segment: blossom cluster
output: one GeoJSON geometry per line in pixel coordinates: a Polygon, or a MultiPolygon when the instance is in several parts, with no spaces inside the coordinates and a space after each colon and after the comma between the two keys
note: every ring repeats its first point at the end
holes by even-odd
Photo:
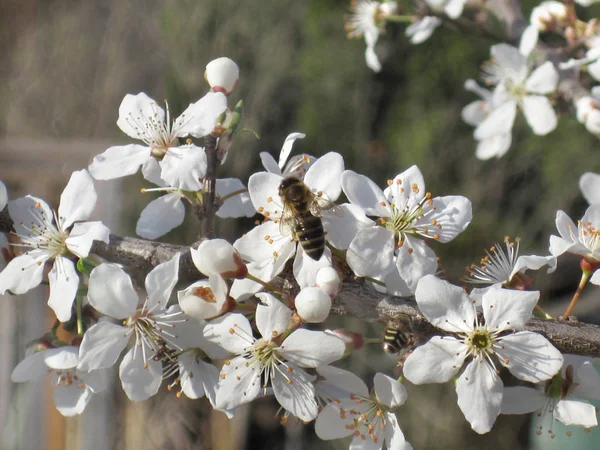
{"type": "MultiPolygon", "coordinates": [[[[554,106],[559,95],[559,79],[571,78],[579,83],[581,69],[588,79],[584,84],[600,81],[600,27],[596,18],[586,22],[578,18],[573,2],[563,2],[551,0],[542,2],[531,11],[528,25],[521,34],[518,48],[504,42],[491,47],[491,60],[483,66],[482,79],[492,90],[480,86],[473,80],[467,79],[463,87],[481,97],[462,108],[462,118],[468,124],[475,127],[474,137],[477,142],[476,157],[483,160],[503,157],[512,144],[512,130],[518,110],[522,110],[526,121],[535,135],[546,135],[557,127],[558,121],[554,106]],[[584,48],[586,52],[579,58],[557,60],[557,52],[542,51],[545,37],[557,35],[566,42],[564,55],[571,55],[573,49],[584,48]]],[[[386,32],[387,23],[410,22],[405,33],[412,44],[419,44],[427,40],[444,21],[464,26],[461,16],[466,7],[477,10],[479,19],[496,13],[492,8],[486,8],[486,4],[461,0],[425,0],[424,5],[416,7],[413,14],[408,14],[393,1],[360,0],[352,2],[351,13],[347,22],[350,37],[364,36],[367,45],[366,64],[377,73],[383,69],[375,51],[375,45],[380,35],[386,32]]],[[[600,135],[600,86],[594,86],[588,91],[582,88],[575,93],[564,92],[565,101],[571,102],[577,118],[591,134],[600,135]]],[[[595,0],[575,0],[580,6],[588,7],[595,0]]],[[[485,30],[485,26],[477,21],[472,26],[485,30]]]]}
{"type": "MultiPolygon", "coordinates": [[[[289,155],[302,133],[292,133],[285,139],[277,162],[268,152],[260,155],[265,170],[251,175],[246,186],[234,178],[212,179],[210,175],[226,159],[231,138],[239,123],[239,104],[230,110],[228,101],[240,78],[236,63],[224,57],[207,64],[206,78],[212,89],[175,119],[146,94],[126,95],[119,109],[118,127],[127,135],[144,143],[108,148],[86,168],[72,174],[55,213],[42,199],[30,196],[9,201],[5,186],[0,183],[0,205],[14,222],[12,257],[0,274],[0,294],[23,294],[49,280],[48,304],[56,314],[57,324],[28,347],[26,357],[13,369],[12,380],[19,383],[52,374],[56,406],[63,415],[81,414],[94,394],[102,390],[116,363],[122,388],[131,401],[143,401],[158,393],[162,385],[192,399],[206,397],[212,406],[232,418],[238,406],[269,395],[281,405],[283,423],[292,415],[304,422],[315,420],[315,431],[322,440],[352,436],[351,448],[410,449],[394,411],[407,400],[403,380],[376,373],[371,389],[353,373],[333,365],[364,345],[365,337],[343,330],[314,329],[325,322],[350,273],[386,295],[413,297],[423,318],[442,332],[402,356],[404,378],[414,384],[443,383],[455,379],[458,406],[475,432],[488,433],[499,414],[515,414],[541,410],[567,425],[597,426],[597,413],[588,401],[600,399],[600,377],[589,359],[564,357],[545,336],[525,329],[540,296],[524,273],[546,266],[552,272],[559,256],[568,251],[583,256],[591,283],[600,284],[598,186],[600,175],[584,174],[581,189],[591,205],[577,226],[562,212],[557,213],[558,236],[550,237],[550,256],[518,256],[518,243],[505,239],[506,250],[496,245],[478,266],[473,266],[465,280],[489,286],[468,291],[439,278],[435,246],[449,243],[467,228],[473,217],[471,202],[462,195],[435,196],[426,190],[424,176],[417,166],[409,167],[391,179],[374,181],[347,168],[339,153],[289,155]],[[94,249],[111,246],[110,230],[99,221],[90,221],[97,198],[93,180],[110,180],[134,174],[141,168],[143,177],[166,195],[150,202],[140,215],[136,230],[141,237],[157,238],[183,223],[186,201],[193,211],[216,209],[217,217],[261,216],[255,227],[233,242],[206,238],[188,250],[197,274],[193,281],[183,275],[183,254],[175,252],[139,279],[128,272],[129,267],[95,256],[94,249]],[[504,368],[523,384],[505,387],[500,376],[504,368]],[[59,326],[69,333],[69,341],[57,337],[59,326]],[[203,137],[204,148],[193,142],[203,137]]],[[[493,94],[469,83],[484,99],[486,113],[477,124],[482,157],[508,139],[518,105],[538,135],[550,131],[548,117],[554,114],[545,94],[556,84],[556,70],[547,61],[532,72],[525,56],[517,49],[504,45],[491,48],[496,62],[487,69],[487,77],[497,85],[493,94]]],[[[443,9],[449,17],[459,16],[465,2],[452,1],[433,7],[443,9]]],[[[396,4],[367,2],[379,21],[396,4]]],[[[475,120],[480,104],[467,107],[465,117],[475,120]]]]}

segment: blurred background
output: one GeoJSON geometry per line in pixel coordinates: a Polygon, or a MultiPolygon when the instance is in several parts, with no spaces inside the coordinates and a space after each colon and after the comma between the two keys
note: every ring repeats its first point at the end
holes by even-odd
{"type": "MultiPolygon", "coordinates": [[[[240,133],[219,176],[239,178],[246,184],[249,173],[260,169],[259,151],[269,151],[277,158],[284,139],[290,132],[301,131],[308,137],[295,143],[295,151],[320,156],[332,150],[344,154],[347,167],[369,176],[379,184],[417,163],[433,195],[460,194],[472,199],[474,218],[468,230],[451,243],[434,247],[451,281],[457,283],[466,266],[484,256],[484,249],[508,236],[521,238],[522,254],[547,254],[557,209],[562,209],[577,221],[587,206],[576,184],[585,171],[600,172],[599,142],[578,123],[566,104],[557,130],[545,137],[535,137],[521,116],[515,124],[512,148],[502,160],[478,161],[471,128],[459,118],[462,107],[477,98],[463,89],[465,79],[478,79],[480,65],[488,58],[491,41],[477,35],[462,35],[442,26],[424,45],[411,46],[404,37],[404,24],[391,24],[376,48],[384,69],[376,75],[365,66],[363,40],[347,40],[343,22],[350,5],[342,0],[217,1],[91,0],[2,0],[0,7],[0,173],[13,199],[28,193],[45,199],[54,207],[72,171],[88,166],[93,156],[112,146],[131,142],[117,127],[118,107],[125,94],[144,92],[158,101],[167,98],[174,116],[203,95],[208,88],[203,79],[204,66],[215,57],[228,56],[240,65],[241,81],[230,102],[245,101],[244,126],[258,132],[260,140],[249,133],[240,133]]],[[[39,288],[27,296],[0,298],[0,449],[279,449],[347,449],[348,441],[318,441],[311,425],[290,422],[285,428],[278,424],[276,404],[266,398],[239,409],[233,421],[211,411],[206,399],[190,401],[165,391],[148,401],[136,404],[126,400],[115,375],[113,388],[95,397],[82,416],[66,419],[55,411],[49,381],[16,386],[9,381],[12,369],[23,357],[26,343],[41,336],[53,323],[45,288],[39,288]]],[[[563,429],[552,442],[531,436],[528,416],[501,416],[492,432],[482,437],[473,433],[457,407],[453,386],[429,386],[409,387],[409,401],[397,414],[406,436],[416,449],[598,448],[600,436],[576,431],[565,445],[563,429]]],[[[97,183],[99,198],[95,218],[107,224],[115,234],[134,236],[136,218],[152,197],[138,192],[145,184],[138,177],[97,183]]],[[[542,306],[553,315],[564,310],[579,281],[578,259],[565,256],[554,275],[535,274],[535,287],[542,291],[542,306]]],[[[396,362],[371,345],[342,363],[369,383],[376,370],[391,373],[396,362]]],[[[599,323],[597,287],[589,287],[575,311],[580,320],[599,323]]],[[[197,226],[193,217],[163,240],[189,244],[196,240],[197,226]]],[[[252,226],[252,221],[221,221],[217,224],[218,233],[232,241],[252,226]]],[[[353,329],[371,337],[380,336],[382,325],[337,318],[335,325],[353,329]]],[[[582,17],[599,16],[600,7],[580,11],[582,17]]],[[[525,2],[525,17],[537,2],[525,2]]]]}

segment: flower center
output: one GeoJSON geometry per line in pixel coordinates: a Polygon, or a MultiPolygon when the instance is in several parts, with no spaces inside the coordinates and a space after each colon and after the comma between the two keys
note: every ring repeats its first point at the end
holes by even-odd
{"type": "Polygon", "coordinates": [[[591,222],[586,223],[579,221],[578,227],[580,240],[585,247],[589,249],[592,253],[596,251],[600,246],[600,231],[593,226],[591,222]]]}
{"type": "Polygon", "coordinates": [[[488,356],[494,353],[493,348],[495,337],[485,326],[479,326],[465,339],[465,343],[469,348],[470,354],[471,352],[476,359],[484,356],[488,356]]]}
{"type": "Polygon", "coordinates": [[[54,221],[53,223],[53,217],[48,217],[42,205],[38,202],[31,208],[31,220],[30,224],[20,223],[27,230],[29,234],[15,234],[21,242],[11,245],[30,248],[36,250],[43,250],[46,256],[54,258],[67,252],[66,240],[69,236],[69,232],[65,230],[61,230],[60,221],[56,213],[53,211],[54,221]],[[58,223],[58,228],[54,222],[58,223]]]}
{"type": "Polygon", "coordinates": [[[357,396],[351,395],[351,399],[356,403],[356,407],[349,410],[344,409],[340,409],[340,418],[343,420],[352,420],[344,427],[349,430],[353,430],[354,437],[359,437],[364,440],[368,437],[373,443],[378,444],[382,436],[383,431],[387,424],[385,413],[391,409],[381,404],[375,398],[367,399],[357,396]]]}

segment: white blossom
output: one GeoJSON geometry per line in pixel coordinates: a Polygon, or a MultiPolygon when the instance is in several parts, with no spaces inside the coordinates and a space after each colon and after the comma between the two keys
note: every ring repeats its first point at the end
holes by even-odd
{"type": "Polygon", "coordinates": [[[256,325],[262,337],[258,339],[254,337],[250,323],[242,314],[234,313],[228,314],[212,321],[206,327],[206,338],[214,342],[235,355],[233,359],[226,361],[222,369],[216,396],[216,406],[228,410],[252,401],[262,393],[266,396],[268,387],[272,388],[274,396],[280,404],[294,415],[304,421],[314,420],[318,412],[313,383],[315,377],[306,372],[303,368],[313,368],[330,363],[343,357],[346,346],[341,339],[323,332],[297,329],[289,334],[290,321],[293,313],[274,297],[269,294],[257,294],[262,302],[256,309],[256,325]]]}
{"type": "Polygon", "coordinates": [[[41,379],[50,373],[54,402],[58,411],[64,416],[73,416],[82,413],[94,394],[104,390],[107,386],[107,373],[103,370],[99,370],[88,372],[76,368],[79,362],[78,347],[74,346],[62,346],[60,347],[52,347],[28,354],[14,369],[11,375],[11,382],[23,382],[41,379]]]}
{"type": "Polygon", "coordinates": [[[340,386],[347,386],[352,390],[329,404],[320,412],[315,423],[315,432],[320,438],[325,440],[336,439],[353,435],[350,449],[379,450],[385,445],[388,449],[401,450],[409,450],[413,447],[406,441],[393,410],[404,404],[407,397],[406,389],[401,383],[381,373],[377,373],[374,378],[374,389],[370,395],[367,386],[359,380],[345,378],[340,386]]]}
{"type": "Polygon", "coordinates": [[[204,149],[191,144],[178,146],[178,139],[189,135],[199,138],[210,134],[215,127],[218,118],[227,108],[227,99],[223,93],[211,92],[195,103],[190,105],[180,116],[171,123],[170,113],[167,105],[166,119],[164,110],[152,99],[144,93],[135,95],[127,94],[120,105],[117,126],[130,137],[141,140],[145,145],[133,144],[111,147],[101,154],[96,156],[89,167],[89,171],[94,178],[102,180],[114,179],[136,173],[141,166],[149,163],[151,158],[158,159],[161,171],[160,176],[169,186],[188,191],[199,191],[202,187],[202,179],[206,171],[206,156],[204,149]]]}
{"type": "Polygon", "coordinates": [[[418,280],[426,274],[434,274],[437,268],[436,255],[421,238],[425,238],[445,243],[450,241],[466,228],[472,218],[471,203],[467,198],[460,196],[433,197],[426,191],[422,174],[415,165],[388,181],[388,186],[383,192],[373,181],[348,169],[342,175],[342,187],[350,202],[361,209],[366,215],[378,217],[377,221],[371,221],[369,225],[358,229],[347,251],[347,262],[357,276],[388,277],[394,292],[399,291],[401,295],[411,295],[416,287],[418,280]]]}
{"type": "MultiPolygon", "coordinates": [[[[327,246],[319,262],[308,256],[302,247],[298,245],[292,232],[286,229],[281,230],[279,223],[283,210],[283,202],[279,194],[279,188],[283,177],[274,173],[260,172],[252,175],[249,180],[248,187],[251,199],[257,211],[269,220],[253,229],[235,242],[234,247],[248,264],[248,270],[250,274],[264,281],[270,281],[283,270],[286,262],[295,255],[293,273],[300,287],[314,286],[317,271],[322,267],[331,266],[331,252],[327,246]]],[[[339,154],[331,152],[318,159],[308,170],[303,181],[313,194],[334,202],[341,194],[340,176],[344,169],[343,159],[339,154]]],[[[261,285],[250,280],[235,280],[230,294],[237,299],[242,299],[261,289],[261,285]]],[[[330,229],[326,210],[323,222],[327,240],[330,229]]],[[[351,233],[351,226],[337,232],[351,233]]],[[[350,216],[342,219],[350,220],[350,216]]]]}
{"type": "Polygon", "coordinates": [[[20,242],[14,245],[28,250],[10,261],[6,268],[0,274],[0,294],[9,291],[15,294],[23,294],[41,283],[46,262],[54,259],[52,269],[48,275],[50,290],[48,304],[62,323],[71,317],[71,309],[79,284],[79,278],[73,262],[69,257],[69,253],[81,258],[87,257],[94,240],[109,243],[109,229],[100,222],[83,222],[92,214],[97,198],[92,179],[85,169],[73,173],[61,196],[60,204],[57,212],[52,211],[43,200],[29,195],[8,203],[9,213],[14,223],[15,233],[20,242]]]}
{"type": "Polygon", "coordinates": [[[519,379],[535,383],[551,379],[560,369],[564,360],[559,351],[542,335],[522,330],[539,298],[539,292],[519,291],[503,289],[490,289],[483,295],[482,306],[485,322],[481,322],[477,315],[474,302],[464,290],[439,279],[432,275],[426,275],[419,283],[415,295],[420,311],[434,326],[459,336],[435,336],[422,346],[416,348],[407,358],[404,365],[404,376],[415,384],[448,382],[465,365],[456,385],[458,405],[473,429],[480,434],[490,431],[501,409],[503,385],[497,371],[498,362],[519,379]]]}
{"type": "Polygon", "coordinates": [[[88,300],[97,311],[111,318],[119,320],[119,324],[104,319],[93,325],[85,332],[79,351],[80,362],[77,369],[88,371],[111,367],[131,340],[135,343],[125,355],[119,367],[119,374],[123,388],[130,399],[134,401],[142,401],[157,393],[162,381],[162,363],[154,357],[164,346],[181,351],[175,340],[178,336],[176,331],[178,324],[185,323],[186,318],[178,307],[167,308],[169,297],[178,279],[179,261],[179,252],[171,260],[156,266],[147,276],[145,282],[147,298],[141,303],[129,276],[118,265],[106,263],[100,265],[92,270],[89,281],[88,300]]]}
{"type": "Polygon", "coordinates": [[[410,40],[411,43],[416,45],[426,41],[441,24],[442,22],[438,17],[432,16],[426,16],[421,19],[407,27],[405,34],[410,40]]]}
{"type": "Polygon", "coordinates": [[[392,1],[388,1],[381,3],[377,1],[367,0],[357,0],[352,5],[352,9],[351,14],[346,24],[346,28],[348,32],[348,37],[352,38],[364,36],[365,41],[367,46],[365,55],[367,66],[377,73],[381,70],[381,64],[375,52],[375,46],[380,34],[385,32],[386,17],[394,14],[397,8],[397,3],[392,1]]]}
{"type": "Polygon", "coordinates": [[[518,106],[522,109],[526,120],[536,135],[546,135],[556,128],[557,120],[556,115],[549,100],[545,95],[554,92],[557,88],[559,76],[551,61],[547,61],[530,73],[527,57],[520,53],[518,49],[507,44],[496,44],[491,49],[492,59],[484,68],[484,77],[488,83],[497,85],[494,91],[493,103],[495,107],[485,120],[478,125],[474,133],[475,139],[482,140],[508,133],[512,130],[518,106]]]}
{"type": "Polygon", "coordinates": [[[562,371],[549,380],[539,389],[523,386],[504,388],[502,408],[502,414],[523,414],[537,411],[537,417],[534,421],[538,435],[546,431],[554,436],[552,430],[554,421],[557,420],[566,425],[582,426],[587,428],[597,426],[597,408],[589,401],[600,401],[600,376],[595,368],[591,359],[574,355],[565,355],[562,371]]]}
{"type": "Polygon", "coordinates": [[[548,273],[552,273],[556,269],[557,259],[555,256],[519,255],[520,240],[511,241],[509,237],[505,237],[504,242],[504,249],[500,244],[496,244],[486,251],[486,256],[482,258],[479,265],[472,264],[469,268],[469,276],[465,278],[465,281],[477,284],[499,284],[509,286],[516,284],[522,286],[522,280],[517,280],[513,283],[513,278],[518,274],[523,274],[528,270],[537,270],[544,266],[548,266],[548,273]]]}
{"type": "Polygon", "coordinates": [[[563,211],[557,211],[556,224],[560,237],[553,235],[550,238],[550,253],[557,257],[567,252],[582,256],[587,261],[591,263],[594,268],[594,272],[589,281],[594,284],[600,285],[600,273],[596,269],[600,260],[600,204],[592,204],[587,210],[577,226],[573,222],[563,211]]]}

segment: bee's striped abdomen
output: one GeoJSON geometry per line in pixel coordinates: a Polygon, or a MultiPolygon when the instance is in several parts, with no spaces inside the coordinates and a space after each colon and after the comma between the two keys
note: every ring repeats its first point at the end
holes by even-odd
{"type": "Polygon", "coordinates": [[[325,241],[323,225],[321,219],[312,215],[309,211],[305,211],[298,214],[296,218],[296,229],[294,230],[299,242],[308,256],[315,260],[319,260],[324,252],[325,246],[325,241]]]}
{"type": "Polygon", "coordinates": [[[401,351],[408,345],[408,339],[406,335],[400,330],[396,328],[392,327],[387,327],[384,332],[383,339],[383,349],[387,352],[393,354],[399,353],[401,351]]]}

